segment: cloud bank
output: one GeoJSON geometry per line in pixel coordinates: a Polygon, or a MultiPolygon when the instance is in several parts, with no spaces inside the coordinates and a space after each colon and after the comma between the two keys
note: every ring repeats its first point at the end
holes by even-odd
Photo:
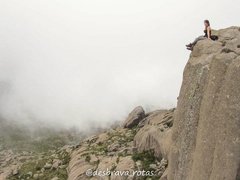
{"type": "Polygon", "coordinates": [[[0,112],[3,117],[21,122],[43,121],[47,123],[60,124],[68,127],[76,126],[83,130],[88,128],[90,123],[96,126],[105,126],[124,119],[132,108],[138,105],[142,105],[148,110],[158,108],[168,108],[176,106],[176,101],[181,83],[183,69],[190,53],[184,50],[184,45],[197,36],[202,34],[202,21],[207,18],[211,20],[213,28],[219,28],[239,24],[238,12],[239,2],[224,0],[220,2],[215,0],[209,2],[205,0],[198,2],[187,0],[180,1],[174,0],[154,1],[133,0],[111,1],[113,0],[70,1],[58,0],[60,1],[2,0],[0,4],[0,89],[0,112]]]}

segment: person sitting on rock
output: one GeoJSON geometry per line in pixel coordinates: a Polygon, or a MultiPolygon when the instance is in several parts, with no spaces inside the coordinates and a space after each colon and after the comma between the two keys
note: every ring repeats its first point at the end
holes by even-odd
{"type": "Polygon", "coordinates": [[[192,51],[194,46],[196,45],[198,41],[207,39],[211,39],[211,29],[209,20],[204,20],[204,27],[205,25],[204,34],[206,35],[200,36],[193,41],[193,42],[187,45],[186,44],[187,49],[192,51]]]}

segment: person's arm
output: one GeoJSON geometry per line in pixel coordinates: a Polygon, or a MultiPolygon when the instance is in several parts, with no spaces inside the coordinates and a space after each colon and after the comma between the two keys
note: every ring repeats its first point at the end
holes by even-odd
{"type": "Polygon", "coordinates": [[[211,28],[209,26],[207,29],[207,33],[208,39],[211,39],[211,33],[210,35],[211,28]]]}

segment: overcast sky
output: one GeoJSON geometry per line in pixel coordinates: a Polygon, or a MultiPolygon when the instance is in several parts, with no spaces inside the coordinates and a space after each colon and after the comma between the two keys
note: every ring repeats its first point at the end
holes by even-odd
{"type": "Polygon", "coordinates": [[[0,0],[0,74],[1,88],[5,89],[2,93],[0,100],[0,109],[2,116],[20,121],[31,121],[35,119],[61,123],[68,126],[77,125],[82,128],[86,127],[89,122],[93,122],[97,125],[104,125],[115,120],[123,120],[134,106],[141,105],[148,109],[163,108],[170,108],[176,106],[176,100],[181,85],[183,69],[189,57],[189,52],[183,47],[197,36],[202,34],[203,28],[203,19],[211,20],[212,28],[217,29],[240,24],[239,14],[240,10],[240,0],[203,0],[199,1],[193,0],[111,0],[28,0],[0,0]]]}

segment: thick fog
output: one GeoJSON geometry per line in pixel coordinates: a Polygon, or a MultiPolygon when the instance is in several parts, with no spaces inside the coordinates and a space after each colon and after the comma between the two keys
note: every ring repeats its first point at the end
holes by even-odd
{"type": "Polygon", "coordinates": [[[4,118],[21,122],[43,121],[48,123],[70,127],[75,125],[85,130],[91,124],[98,126],[104,126],[124,119],[134,106],[141,105],[148,110],[159,108],[168,108],[175,107],[177,98],[181,84],[183,69],[188,59],[189,52],[185,50],[185,45],[203,32],[203,19],[210,19],[213,28],[217,29],[239,24],[239,13],[240,1],[234,0],[203,0],[199,1],[185,0],[153,0],[149,1],[137,0],[74,0],[70,1],[64,0],[0,0],[0,113],[4,118]]]}

